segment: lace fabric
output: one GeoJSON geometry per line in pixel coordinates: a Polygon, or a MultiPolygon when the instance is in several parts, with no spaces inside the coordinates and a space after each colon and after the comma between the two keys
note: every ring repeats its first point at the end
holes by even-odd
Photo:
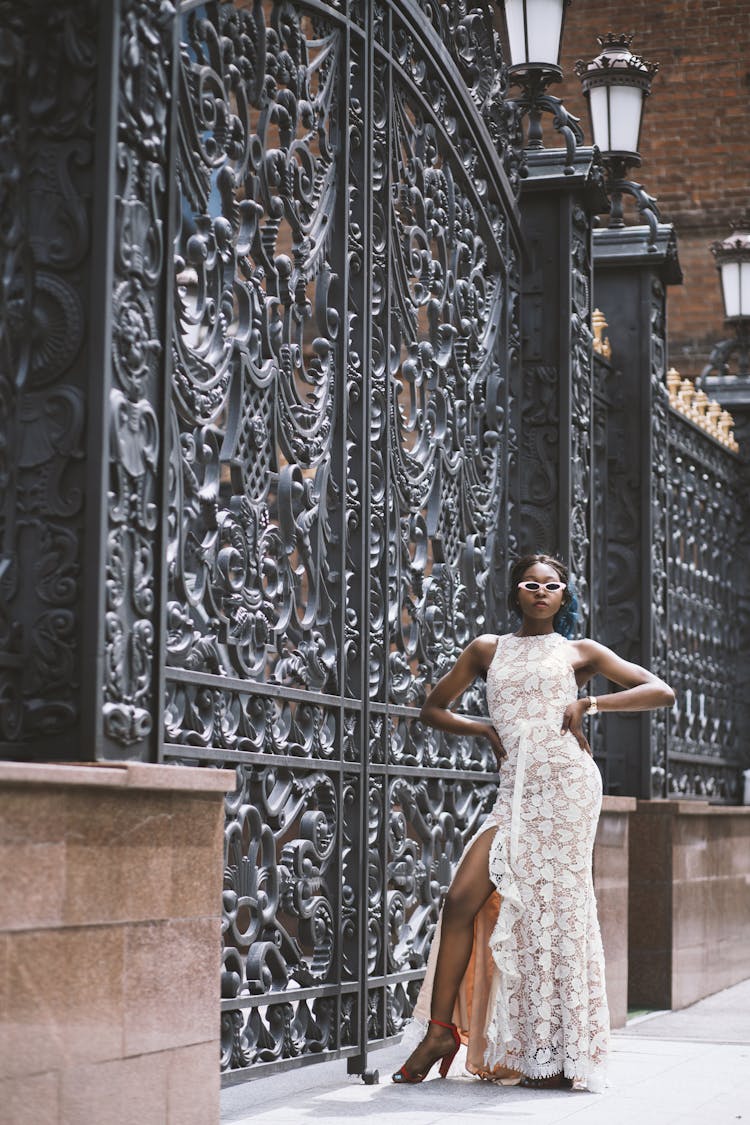
{"type": "MultiPolygon", "coordinates": [[[[573,734],[560,732],[563,711],[577,693],[568,640],[555,633],[531,638],[500,637],[487,677],[488,712],[507,752],[495,805],[482,831],[495,830],[489,857],[489,875],[501,897],[500,909],[488,943],[494,969],[488,996],[473,999],[487,1004],[484,1031],[484,1066],[487,1072],[504,1067],[538,1079],[560,1073],[593,1091],[604,1088],[609,1029],[602,948],[591,870],[593,847],[602,796],[601,776],[592,758],[581,750],[573,734]]],[[[415,1010],[417,1024],[428,1016],[441,927],[438,923],[425,982],[415,1010]]]]}

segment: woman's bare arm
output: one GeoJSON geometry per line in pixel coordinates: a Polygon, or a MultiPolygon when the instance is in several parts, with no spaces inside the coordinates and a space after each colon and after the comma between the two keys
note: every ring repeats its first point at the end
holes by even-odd
{"type": "Polygon", "coordinates": [[[482,635],[471,642],[461,654],[452,669],[442,677],[428,695],[420,711],[420,719],[426,724],[443,731],[463,735],[484,737],[490,741],[498,763],[506,756],[498,734],[488,722],[456,714],[450,706],[471,684],[479,676],[486,672],[493,657],[497,643],[497,636],[482,635]]]}
{"type": "Polygon", "coordinates": [[[575,642],[581,659],[576,671],[578,682],[582,684],[598,674],[627,689],[623,691],[596,696],[599,711],[641,711],[674,705],[675,697],[673,690],[656,675],[636,664],[624,660],[607,647],[591,640],[575,642]]]}
{"type": "MultiPolygon", "coordinates": [[[[588,639],[575,642],[578,658],[574,664],[578,685],[583,684],[598,674],[621,686],[626,690],[596,696],[597,710],[602,712],[615,711],[644,711],[674,705],[675,693],[666,683],[654,674],[638,665],[624,660],[605,646],[588,639]]],[[[562,732],[570,731],[576,738],[581,748],[590,753],[590,747],[583,731],[583,717],[589,707],[589,699],[585,697],[569,704],[563,713],[562,732]]]]}

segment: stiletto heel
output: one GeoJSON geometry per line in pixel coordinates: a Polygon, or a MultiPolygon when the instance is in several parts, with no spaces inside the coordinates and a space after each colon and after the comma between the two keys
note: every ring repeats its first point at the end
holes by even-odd
{"type": "Polygon", "coordinates": [[[454,1049],[450,1052],[444,1055],[441,1061],[439,1072],[441,1077],[445,1078],[456,1055],[460,1046],[460,1037],[456,1025],[452,1023],[448,1024],[431,1018],[429,1022],[450,1030],[452,1033],[454,1041],[454,1049]]]}
{"type": "Polygon", "coordinates": [[[446,1077],[460,1046],[460,1037],[456,1025],[452,1023],[446,1023],[430,1018],[428,1022],[451,1031],[455,1045],[452,1050],[432,1061],[424,1073],[412,1076],[403,1065],[392,1077],[392,1082],[397,1083],[416,1084],[424,1080],[435,1062],[440,1061],[439,1073],[442,1078],[446,1077]]]}

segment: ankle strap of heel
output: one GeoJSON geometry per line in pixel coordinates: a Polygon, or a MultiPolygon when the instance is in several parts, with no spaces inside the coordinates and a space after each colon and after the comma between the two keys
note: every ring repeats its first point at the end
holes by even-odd
{"type": "Polygon", "coordinates": [[[445,1023],[436,1019],[430,1017],[428,1022],[447,1029],[451,1030],[455,1030],[456,1025],[452,1023],[445,1023]]]}

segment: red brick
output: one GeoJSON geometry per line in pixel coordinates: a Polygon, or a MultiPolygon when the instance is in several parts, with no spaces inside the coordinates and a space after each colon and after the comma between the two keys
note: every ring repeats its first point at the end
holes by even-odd
{"type": "Polygon", "coordinates": [[[685,284],[670,289],[669,338],[671,361],[686,375],[697,375],[706,360],[712,343],[728,334],[723,322],[719,281],[710,250],[711,242],[730,233],[730,222],[750,213],[747,193],[750,182],[750,149],[746,134],[750,72],[750,0],[693,0],[655,3],[651,0],[632,0],[624,9],[621,0],[576,0],[567,11],[562,65],[567,79],[553,91],[563,96],[567,108],[580,117],[590,144],[589,114],[573,69],[576,58],[590,59],[598,53],[597,33],[635,31],[632,50],[662,64],[645,109],[641,141],[643,164],[632,175],[658,198],[664,220],[674,222],[678,235],[685,284]]]}

